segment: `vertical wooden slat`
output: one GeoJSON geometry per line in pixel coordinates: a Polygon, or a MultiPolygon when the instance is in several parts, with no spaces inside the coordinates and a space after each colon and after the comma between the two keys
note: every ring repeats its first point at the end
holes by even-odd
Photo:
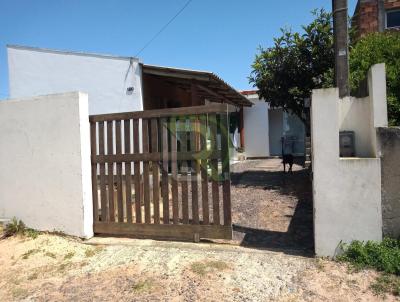
{"type": "MultiPolygon", "coordinates": [[[[114,182],[113,178],[114,170],[114,166],[112,162],[108,162],[107,164],[108,178],[108,191],[109,213],[109,220],[112,222],[116,221],[115,220],[115,215],[114,194],[114,182]]],[[[107,125],[107,154],[110,155],[114,153],[113,150],[113,122],[108,120],[107,125]]]]}
{"type": "Polygon", "coordinates": [[[165,224],[169,224],[169,197],[168,174],[168,152],[169,154],[168,147],[168,124],[167,119],[163,118],[161,121],[162,129],[162,188],[163,210],[163,223],[165,224]]]}
{"type": "Polygon", "coordinates": [[[178,178],[177,169],[177,148],[176,125],[176,118],[174,118],[176,117],[170,118],[170,122],[169,124],[170,126],[169,130],[171,139],[171,173],[172,179],[171,177],[172,195],[173,217],[173,223],[178,225],[179,221],[179,214],[178,191],[178,187],[177,176],[178,178]]]}
{"type": "MultiPolygon", "coordinates": [[[[97,173],[97,164],[92,162],[92,187],[93,209],[93,219],[96,223],[97,222],[99,221],[98,204],[98,194],[97,173]]],[[[97,141],[96,128],[96,124],[97,123],[94,122],[90,123],[91,141],[91,152],[92,158],[97,154],[96,151],[97,141]]]]}
{"type": "MultiPolygon", "coordinates": [[[[125,177],[126,199],[126,209],[127,221],[128,223],[132,223],[132,200],[131,179],[131,162],[125,162],[125,177]]],[[[130,136],[131,138],[130,129],[130,120],[125,120],[124,123],[124,134],[125,150],[125,154],[129,154],[131,153],[130,146],[130,136]]]]}
{"type": "MultiPolygon", "coordinates": [[[[182,194],[182,223],[185,224],[189,224],[189,212],[188,189],[188,183],[187,179],[188,175],[188,166],[187,161],[182,161],[181,166],[181,174],[182,182],[181,180],[182,194]]],[[[186,152],[187,150],[187,135],[186,118],[184,117],[180,119],[181,148],[180,149],[181,152],[186,152]]]]}
{"type": "MultiPolygon", "coordinates": [[[[159,189],[159,162],[152,162],[152,166],[153,186],[153,203],[154,221],[155,225],[160,223],[159,198],[160,194],[159,189]]],[[[157,119],[152,119],[151,122],[151,152],[153,153],[158,152],[158,132],[159,134],[157,119]]]]}
{"type": "MultiPolygon", "coordinates": [[[[211,166],[212,190],[213,210],[213,225],[220,225],[219,197],[219,193],[218,176],[218,159],[211,159],[211,166]]],[[[216,151],[218,146],[217,145],[217,120],[215,114],[210,114],[209,117],[210,132],[211,148],[212,151],[216,151]]]]}
{"type": "Polygon", "coordinates": [[[229,124],[228,113],[223,113],[225,114],[221,114],[220,124],[221,142],[221,150],[222,172],[223,182],[222,186],[223,198],[223,209],[224,225],[232,225],[231,208],[231,201],[230,180],[229,143],[229,124]]]}
{"type": "MultiPolygon", "coordinates": [[[[141,204],[140,196],[141,198],[140,189],[140,162],[135,162],[134,165],[134,175],[135,197],[135,211],[136,223],[142,223],[141,204]]],[[[140,153],[139,138],[139,120],[134,118],[133,123],[133,131],[134,149],[134,153],[140,153]]]]}
{"type": "MultiPolygon", "coordinates": [[[[209,223],[209,215],[208,192],[208,173],[207,169],[208,159],[202,159],[201,164],[201,170],[202,192],[202,196],[203,224],[208,225],[209,223]]],[[[207,116],[203,114],[200,118],[200,147],[203,152],[207,150],[207,116]]]]}
{"type": "MultiPolygon", "coordinates": [[[[192,160],[191,186],[192,192],[192,216],[193,224],[199,224],[199,219],[198,188],[198,173],[200,168],[198,160],[192,160]]],[[[199,137],[198,128],[198,122],[197,117],[193,116],[195,117],[191,117],[191,151],[198,151],[198,141],[199,137]]]]}
{"type": "MultiPolygon", "coordinates": [[[[143,165],[143,185],[144,193],[143,191],[144,200],[145,222],[146,223],[151,223],[151,218],[150,195],[149,172],[149,162],[144,160],[143,165]]],[[[143,153],[149,153],[149,141],[148,120],[143,118],[142,123],[142,139],[143,153]]]]}
{"type": "MultiPolygon", "coordinates": [[[[108,220],[107,209],[107,199],[106,184],[105,167],[105,163],[100,163],[100,187],[101,209],[101,221],[105,222],[106,221],[108,220]]],[[[99,155],[103,155],[105,154],[104,149],[104,122],[99,122],[99,155]]]]}
{"type": "MultiPolygon", "coordinates": [[[[124,222],[123,203],[123,195],[122,174],[122,163],[121,162],[117,163],[116,162],[117,170],[117,204],[118,218],[118,222],[124,222]]],[[[115,125],[116,131],[116,153],[117,155],[122,153],[121,138],[121,121],[117,120],[115,125]]]]}

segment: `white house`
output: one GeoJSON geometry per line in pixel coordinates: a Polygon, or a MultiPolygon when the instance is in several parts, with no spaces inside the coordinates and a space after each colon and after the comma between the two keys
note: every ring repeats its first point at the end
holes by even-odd
{"type": "Polygon", "coordinates": [[[284,139],[284,144],[285,152],[300,156],[304,155],[305,145],[305,127],[301,120],[296,115],[288,113],[278,108],[270,108],[268,103],[258,97],[257,90],[241,91],[253,104],[253,106],[243,108],[243,117],[242,142],[244,139],[246,157],[251,158],[274,156],[280,156],[282,153],[282,136],[284,139]]]}
{"type": "Polygon", "coordinates": [[[10,98],[20,98],[74,91],[81,91],[89,94],[89,114],[99,114],[203,105],[213,102],[221,102],[233,105],[236,109],[238,132],[231,128],[231,134],[235,147],[244,149],[244,155],[249,158],[275,156],[281,155],[281,137],[285,137],[285,151],[301,156],[304,152],[304,127],[299,119],[278,109],[271,109],[266,102],[258,98],[256,91],[238,92],[216,75],[210,72],[149,65],[140,62],[138,58],[54,50],[21,46],[7,45],[9,78],[9,90],[10,98]]]}

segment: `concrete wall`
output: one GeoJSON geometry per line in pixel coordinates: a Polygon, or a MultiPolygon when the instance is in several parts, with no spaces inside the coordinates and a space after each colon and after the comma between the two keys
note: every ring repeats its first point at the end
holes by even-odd
{"type": "Polygon", "coordinates": [[[339,246],[341,242],[349,243],[353,240],[382,240],[381,178],[381,165],[378,147],[376,143],[376,128],[378,124],[387,125],[384,114],[386,107],[386,93],[380,89],[385,89],[384,65],[380,64],[372,67],[369,76],[370,81],[369,86],[370,96],[362,100],[354,99],[339,100],[338,89],[322,89],[313,91],[312,100],[311,125],[312,133],[312,153],[314,208],[315,253],[320,256],[334,256],[339,250],[339,246]],[[367,157],[339,158],[339,130],[350,130],[356,132],[356,142],[359,138],[357,156],[365,155],[367,157]]]}
{"type": "Polygon", "coordinates": [[[370,97],[360,98],[348,97],[340,100],[339,113],[339,127],[340,131],[354,131],[355,137],[355,155],[358,157],[375,157],[374,151],[375,149],[371,135],[372,135],[371,128],[372,127],[370,113],[370,97]]]}
{"type": "Polygon", "coordinates": [[[29,227],[40,230],[57,231],[81,237],[91,237],[93,234],[90,151],[90,135],[88,117],[88,94],[74,92],[70,93],[42,96],[26,99],[4,100],[0,104],[0,217],[11,218],[15,216],[20,219],[29,227]]]}
{"type": "Polygon", "coordinates": [[[55,93],[61,93],[71,91],[82,91],[90,95],[89,104],[89,114],[96,114],[143,110],[142,97],[141,69],[137,59],[124,57],[116,57],[100,55],[66,52],[14,46],[8,46],[9,90],[10,98],[20,98],[55,93]],[[127,87],[135,87],[132,95],[127,94],[127,87]]]}
{"type": "Polygon", "coordinates": [[[269,128],[268,111],[269,107],[268,103],[258,99],[258,97],[249,97],[249,100],[253,102],[253,107],[244,107],[244,113],[245,151],[246,157],[266,157],[270,155],[269,150],[269,128]]]}
{"type": "Polygon", "coordinates": [[[382,180],[382,206],[383,228],[383,232],[384,236],[389,236],[393,238],[400,238],[400,128],[378,128],[377,131],[381,154],[382,180]]]}

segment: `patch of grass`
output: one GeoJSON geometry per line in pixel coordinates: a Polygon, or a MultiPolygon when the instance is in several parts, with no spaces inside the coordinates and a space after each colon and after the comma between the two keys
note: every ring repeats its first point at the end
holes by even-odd
{"type": "Polygon", "coordinates": [[[132,287],[132,290],[135,292],[144,292],[148,291],[152,289],[154,285],[154,280],[152,279],[147,279],[145,280],[136,282],[132,287]]]}
{"type": "Polygon", "coordinates": [[[400,296],[400,277],[394,275],[384,274],[380,276],[379,276],[371,286],[371,288],[374,292],[375,294],[379,295],[383,295],[386,293],[390,293],[396,296],[400,296]]]}
{"type": "Polygon", "coordinates": [[[228,269],[229,267],[227,263],[222,261],[207,261],[203,262],[195,262],[191,264],[190,269],[192,272],[201,276],[205,276],[209,273],[216,271],[222,271],[228,269]]]}
{"type": "Polygon", "coordinates": [[[51,258],[56,259],[56,255],[54,253],[50,252],[46,252],[45,255],[46,256],[51,258]]]}
{"type": "MultiPolygon", "coordinates": [[[[1,237],[5,238],[17,235],[23,235],[29,237],[33,239],[36,239],[40,233],[40,232],[30,228],[27,228],[23,222],[14,217],[4,228],[2,227],[3,234],[1,237]]],[[[1,229],[0,232],[1,234],[1,229]]]]}
{"type": "Polygon", "coordinates": [[[40,234],[40,232],[36,230],[29,228],[27,228],[24,233],[24,235],[33,239],[36,239],[40,234]]]}
{"type": "Polygon", "coordinates": [[[68,260],[74,257],[75,253],[76,252],[71,252],[67,253],[64,257],[64,260],[68,260]]]}
{"type": "Polygon", "coordinates": [[[18,287],[14,288],[13,287],[11,294],[12,292],[12,296],[16,299],[20,299],[26,297],[28,295],[28,291],[26,289],[18,287]]]}
{"type": "Polygon", "coordinates": [[[30,250],[29,250],[22,255],[22,259],[26,259],[25,260],[29,258],[30,256],[35,254],[41,251],[38,249],[32,249],[30,250]]]}
{"type": "Polygon", "coordinates": [[[98,246],[94,248],[90,248],[86,250],[85,251],[85,257],[90,258],[88,257],[92,257],[98,253],[100,253],[103,249],[103,247],[102,246],[98,246]]]}
{"type": "Polygon", "coordinates": [[[67,269],[71,267],[72,263],[68,262],[64,263],[63,263],[58,266],[57,271],[58,272],[62,273],[66,271],[67,269]]]}
{"type": "Polygon", "coordinates": [[[357,270],[368,268],[376,269],[378,271],[383,272],[383,274],[379,276],[371,286],[371,289],[378,295],[382,295],[385,293],[390,293],[399,296],[400,294],[400,240],[385,238],[381,243],[370,241],[365,242],[357,241],[353,241],[351,244],[343,246],[343,254],[336,259],[350,263],[351,267],[357,270]]]}
{"type": "Polygon", "coordinates": [[[30,274],[27,279],[28,280],[36,280],[38,277],[38,272],[36,272],[31,274],[30,274]]]}
{"type": "Polygon", "coordinates": [[[325,266],[322,259],[320,258],[316,258],[315,263],[316,267],[319,271],[323,271],[325,270],[325,266]]]}
{"type": "Polygon", "coordinates": [[[390,274],[400,275],[400,240],[385,238],[381,243],[370,241],[365,242],[355,241],[348,245],[343,245],[343,255],[336,257],[340,261],[345,261],[350,263],[355,269],[372,268],[390,274]]]}
{"type": "Polygon", "coordinates": [[[6,237],[8,237],[16,235],[23,235],[25,231],[26,228],[24,223],[20,220],[14,217],[5,227],[3,236],[6,237]]]}

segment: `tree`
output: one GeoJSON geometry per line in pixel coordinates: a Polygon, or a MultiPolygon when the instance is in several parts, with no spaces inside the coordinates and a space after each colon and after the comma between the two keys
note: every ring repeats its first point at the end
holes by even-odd
{"type": "Polygon", "coordinates": [[[306,110],[304,106],[304,101],[310,98],[312,89],[328,87],[332,87],[334,82],[333,76],[334,64],[333,30],[332,25],[332,15],[322,9],[311,12],[316,18],[308,25],[302,27],[303,33],[292,32],[291,29],[281,29],[282,36],[274,39],[274,46],[264,49],[261,47],[252,66],[253,70],[249,79],[259,90],[259,96],[269,102],[271,107],[278,107],[284,110],[295,114],[307,125],[308,123],[305,114],[306,110]]]}
{"type": "Polygon", "coordinates": [[[379,63],[386,63],[387,90],[388,114],[389,124],[393,126],[396,125],[400,125],[400,33],[396,32],[387,32],[385,33],[372,33],[360,39],[352,48],[350,54],[350,68],[351,72],[350,79],[351,86],[354,91],[366,77],[368,71],[372,65],[379,63]]]}

